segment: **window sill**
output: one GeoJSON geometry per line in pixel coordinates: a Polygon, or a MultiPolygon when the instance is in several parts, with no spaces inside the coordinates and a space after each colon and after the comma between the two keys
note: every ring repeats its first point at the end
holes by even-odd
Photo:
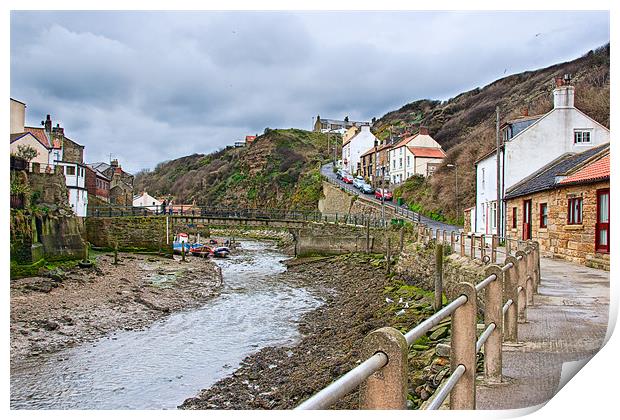
{"type": "Polygon", "coordinates": [[[575,224],[571,225],[566,225],[564,226],[564,230],[573,231],[579,230],[583,230],[583,224],[575,224]]]}
{"type": "Polygon", "coordinates": [[[537,230],[540,232],[544,233],[548,232],[548,228],[546,227],[542,228],[544,227],[541,227],[537,230]]]}

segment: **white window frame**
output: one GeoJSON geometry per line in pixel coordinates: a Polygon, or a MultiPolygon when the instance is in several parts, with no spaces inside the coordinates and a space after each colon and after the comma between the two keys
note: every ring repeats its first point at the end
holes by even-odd
{"type": "Polygon", "coordinates": [[[573,141],[575,145],[588,145],[592,143],[592,130],[590,129],[576,129],[575,128],[574,133],[573,141]],[[585,137],[587,137],[587,141],[586,142],[585,137]]]}

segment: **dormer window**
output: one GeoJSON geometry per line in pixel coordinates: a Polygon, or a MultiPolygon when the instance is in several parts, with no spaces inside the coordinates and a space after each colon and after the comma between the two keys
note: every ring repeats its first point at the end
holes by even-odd
{"type": "Polygon", "coordinates": [[[578,145],[581,144],[590,144],[591,142],[591,134],[590,130],[575,130],[574,133],[574,144],[578,145]]]}

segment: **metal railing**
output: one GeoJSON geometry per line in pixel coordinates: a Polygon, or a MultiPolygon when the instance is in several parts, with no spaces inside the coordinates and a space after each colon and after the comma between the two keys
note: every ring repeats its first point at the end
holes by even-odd
{"type": "MultiPolygon", "coordinates": [[[[359,408],[388,409],[402,409],[406,408],[407,388],[407,354],[411,345],[447,317],[451,317],[451,335],[450,354],[451,374],[439,388],[425,409],[438,409],[449,396],[451,409],[475,409],[475,381],[477,356],[484,347],[484,376],[490,382],[502,382],[502,342],[517,342],[518,323],[525,321],[527,307],[531,304],[540,279],[540,255],[538,243],[530,241],[514,255],[506,255],[503,267],[493,263],[485,267],[485,278],[475,285],[470,283],[458,283],[458,297],[404,335],[394,328],[387,327],[374,331],[365,338],[362,345],[362,354],[368,355],[361,364],[322,390],[299,405],[296,409],[325,409],[356,388],[360,387],[359,408]],[[477,295],[483,291],[484,313],[484,331],[477,337],[477,295]]],[[[418,226],[418,233],[427,238],[429,233],[423,226],[418,226]]],[[[464,242],[461,234],[461,247],[464,242]]],[[[450,241],[455,242],[453,234],[450,241]]]]}

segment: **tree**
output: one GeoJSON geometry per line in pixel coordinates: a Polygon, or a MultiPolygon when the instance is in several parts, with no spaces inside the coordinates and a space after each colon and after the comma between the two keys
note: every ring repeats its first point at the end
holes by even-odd
{"type": "Polygon", "coordinates": [[[17,151],[16,156],[21,158],[23,159],[28,163],[30,163],[33,159],[37,157],[39,153],[31,146],[23,145],[18,145],[17,147],[17,151]]]}

